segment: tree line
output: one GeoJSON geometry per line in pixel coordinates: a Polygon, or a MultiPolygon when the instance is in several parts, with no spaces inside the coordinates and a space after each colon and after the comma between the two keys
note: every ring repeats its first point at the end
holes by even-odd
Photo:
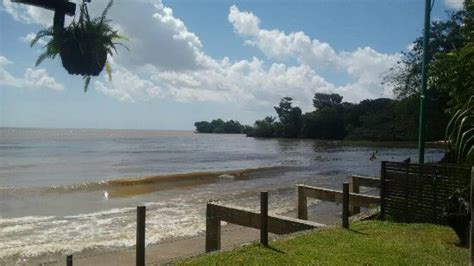
{"type": "MultiPolygon", "coordinates": [[[[409,141],[416,140],[417,136],[418,102],[414,99],[397,100],[382,98],[362,101],[356,104],[342,101],[343,96],[336,94],[315,93],[313,100],[314,110],[303,114],[301,108],[294,106],[291,97],[283,97],[278,106],[274,106],[276,117],[269,116],[256,121],[251,131],[246,135],[257,137],[306,138],[336,140],[365,140],[388,141],[409,141]]],[[[428,140],[438,140],[443,138],[444,129],[436,124],[443,124],[447,119],[443,113],[437,111],[428,116],[428,127],[434,129],[427,132],[428,140]]]]}
{"type": "Polygon", "coordinates": [[[245,134],[251,131],[251,127],[242,125],[239,121],[230,120],[228,121],[224,121],[221,119],[215,119],[210,122],[206,121],[201,121],[197,122],[196,121],[194,125],[198,133],[216,133],[239,134],[245,134]]]}

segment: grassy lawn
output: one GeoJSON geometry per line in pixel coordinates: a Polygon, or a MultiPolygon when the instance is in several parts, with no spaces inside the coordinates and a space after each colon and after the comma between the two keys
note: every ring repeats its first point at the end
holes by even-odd
{"type": "Polygon", "coordinates": [[[272,241],[269,248],[264,248],[257,244],[241,247],[231,251],[213,254],[194,258],[181,262],[186,265],[247,264],[271,265],[306,264],[329,264],[333,265],[350,264],[368,264],[427,265],[468,264],[469,253],[467,249],[456,247],[457,238],[454,232],[448,227],[425,224],[400,224],[376,221],[352,222],[350,231],[337,228],[332,228],[284,240],[272,241]]]}

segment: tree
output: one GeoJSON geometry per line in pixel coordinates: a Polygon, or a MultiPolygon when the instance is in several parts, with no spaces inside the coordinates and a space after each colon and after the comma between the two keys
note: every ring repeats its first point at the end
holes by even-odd
{"type": "Polygon", "coordinates": [[[317,110],[321,109],[325,107],[340,107],[343,98],[341,95],[337,94],[315,93],[313,100],[313,105],[316,109],[317,110]]]}
{"type": "Polygon", "coordinates": [[[348,139],[354,139],[377,140],[381,141],[386,140],[399,140],[399,134],[397,134],[397,129],[394,117],[394,107],[395,101],[390,99],[383,98],[361,101],[356,108],[351,110],[352,111],[357,113],[357,119],[354,124],[348,124],[346,127],[349,131],[348,139]]]}
{"type": "Polygon", "coordinates": [[[238,122],[239,121],[230,120],[226,122],[221,119],[218,119],[214,120],[210,121],[212,122],[203,121],[197,122],[194,124],[198,133],[232,133],[234,134],[239,133],[243,133],[244,128],[245,127],[238,122]]]}
{"type": "Polygon", "coordinates": [[[335,107],[325,107],[318,110],[304,115],[304,120],[303,135],[308,138],[323,139],[344,139],[346,135],[343,116],[341,110],[335,107]]]}
{"type": "Polygon", "coordinates": [[[465,105],[458,109],[456,113],[452,117],[446,129],[446,134],[445,139],[449,147],[449,150],[444,159],[449,162],[454,162],[461,163],[466,162],[472,166],[474,163],[474,94],[466,103],[465,105]]]}
{"type": "Polygon", "coordinates": [[[278,115],[281,125],[281,136],[288,138],[295,138],[299,136],[301,130],[302,124],[302,110],[298,107],[292,107],[292,100],[291,96],[282,98],[278,107],[274,107],[278,115]]]}
{"type": "MultiPolygon", "coordinates": [[[[421,88],[421,76],[423,52],[423,36],[419,36],[413,43],[412,49],[408,52],[402,52],[403,56],[396,66],[392,67],[384,78],[384,82],[394,86],[394,92],[398,99],[402,99],[419,95],[419,88],[421,88]]],[[[466,15],[466,11],[462,10],[454,13],[451,13],[449,19],[445,21],[432,21],[431,26],[428,47],[429,62],[435,57],[440,54],[446,54],[463,45],[465,41],[465,37],[461,31],[461,26],[466,15]]],[[[442,97],[436,87],[431,86],[427,93],[430,98],[442,97]]]]}
{"type": "Polygon", "coordinates": [[[238,121],[230,120],[226,122],[225,122],[223,127],[225,133],[242,133],[243,128],[244,128],[238,121]]]}
{"type": "Polygon", "coordinates": [[[457,46],[451,52],[439,54],[435,57],[431,73],[431,85],[449,96],[448,106],[451,113],[453,113],[458,109],[463,107],[468,99],[474,94],[474,3],[471,1],[465,1],[464,19],[460,30],[465,40],[462,46],[457,46]]]}
{"type": "Polygon", "coordinates": [[[275,118],[273,117],[268,116],[261,120],[257,120],[255,123],[253,136],[256,137],[263,137],[265,138],[274,137],[274,124],[275,118]]]}
{"type": "Polygon", "coordinates": [[[197,132],[202,133],[212,133],[213,127],[212,129],[211,123],[210,123],[206,121],[202,121],[198,122],[195,122],[194,124],[196,128],[197,132]]]}

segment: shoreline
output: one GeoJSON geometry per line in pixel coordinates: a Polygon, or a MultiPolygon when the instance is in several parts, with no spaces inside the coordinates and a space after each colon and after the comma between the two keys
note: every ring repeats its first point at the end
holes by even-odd
{"type": "MultiPolygon", "coordinates": [[[[205,233],[201,233],[191,237],[180,237],[168,239],[155,244],[147,245],[146,250],[146,262],[152,264],[171,263],[178,260],[204,254],[205,244],[205,233]]],[[[133,265],[135,262],[135,247],[116,248],[97,248],[73,254],[73,259],[74,265],[133,265]]],[[[228,250],[246,244],[252,243],[259,240],[259,230],[226,223],[222,225],[221,250],[228,250]]],[[[334,225],[340,222],[340,216],[341,206],[334,203],[326,202],[318,202],[320,203],[308,206],[308,220],[330,225],[334,225]]],[[[0,265],[36,265],[40,264],[57,265],[64,265],[66,260],[66,255],[54,254],[46,254],[42,256],[23,260],[5,260],[0,259],[0,265]]],[[[296,217],[296,211],[291,211],[283,214],[285,216],[292,217],[296,217]]],[[[269,234],[270,240],[279,237],[283,237],[286,235],[278,236],[274,234],[269,234]]]]}

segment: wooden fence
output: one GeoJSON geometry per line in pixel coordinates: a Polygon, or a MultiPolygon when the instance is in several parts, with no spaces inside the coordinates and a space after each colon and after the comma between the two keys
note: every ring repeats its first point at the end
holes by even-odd
{"type": "MultiPolygon", "coordinates": [[[[304,185],[297,185],[297,195],[298,203],[297,214],[299,219],[308,220],[307,201],[308,197],[331,202],[343,203],[343,191],[304,185]]],[[[373,204],[378,205],[381,199],[377,196],[366,195],[357,193],[348,193],[348,204],[355,207],[368,207],[373,204]]]]}
{"type": "Polygon", "coordinates": [[[423,164],[425,165],[382,161],[381,178],[381,219],[390,219],[397,222],[423,222],[441,224],[446,224],[446,220],[444,215],[445,207],[448,198],[455,190],[469,187],[470,183],[471,169],[467,167],[429,164],[423,164]]]}
{"type": "MultiPolygon", "coordinates": [[[[356,175],[352,175],[349,179],[349,192],[352,193],[360,193],[360,187],[366,187],[379,188],[380,186],[380,179],[381,178],[356,175]]],[[[360,213],[360,207],[358,206],[353,206],[353,204],[350,204],[350,211],[351,215],[357,214],[360,213]]]]}
{"type": "MultiPolygon", "coordinates": [[[[268,213],[262,212],[260,213],[252,210],[240,207],[234,206],[211,203],[208,203],[206,210],[206,253],[220,249],[221,235],[221,221],[225,221],[234,224],[261,230],[261,243],[263,238],[264,240],[262,244],[268,244],[268,232],[281,235],[311,229],[324,227],[327,225],[278,215],[268,215],[268,213]]],[[[262,204],[267,206],[269,204],[262,204]]]]}

